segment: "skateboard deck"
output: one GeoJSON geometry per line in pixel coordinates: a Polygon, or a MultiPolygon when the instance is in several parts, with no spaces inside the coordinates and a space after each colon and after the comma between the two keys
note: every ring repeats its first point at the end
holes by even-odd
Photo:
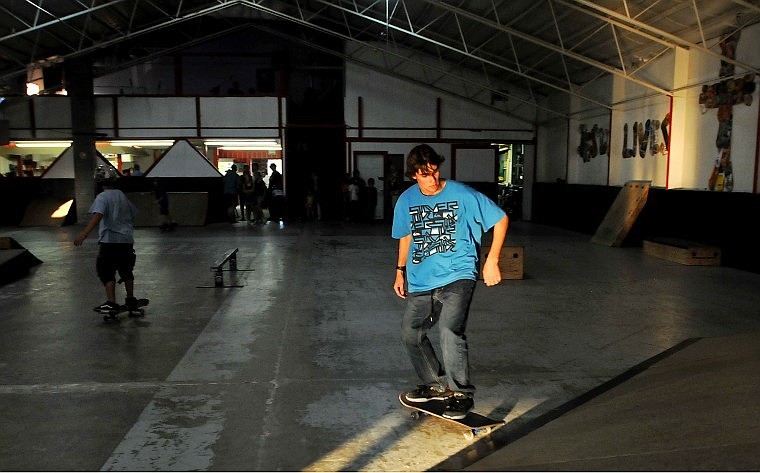
{"type": "Polygon", "coordinates": [[[624,139],[622,153],[622,158],[625,159],[630,157],[628,149],[628,125],[629,124],[625,123],[623,129],[624,135],[624,139]]]}
{"type": "Polygon", "coordinates": [[[598,137],[599,156],[608,155],[609,147],[609,137],[610,133],[609,129],[599,128],[597,135],[598,137]]]}
{"type": "Polygon", "coordinates": [[[463,434],[466,439],[470,440],[479,435],[486,435],[506,422],[490,418],[474,412],[469,412],[465,418],[461,419],[451,419],[442,416],[445,408],[445,402],[435,400],[424,402],[416,402],[406,401],[403,393],[399,395],[399,400],[403,406],[412,409],[411,417],[415,419],[419,419],[425,415],[436,417],[454,423],[466,431],[463,434]]]}
{"type": "Polygon", "coordinates": [[[643,159],[646,155],[647,148],[648,146],[650,129],[651,127],[651,123],[649,119],[648,119],[645,124],[641,122],[639,124],[638,136],[639,140],[639,156],[643,159]]]}
{"type": "Polygon", "coordinates": [[[149,304],[149,299],[138,299],[136,309],[131,309],[125,305],[121,305],[116,309],[105,310],[92,309],[96,312],[103,315],[104,322],[119,320],[118,315],[126,311],[130,317],[135,316],[144,316],[144,307],[149,304]]]}
{"type": "Polygon", "coordinates": [[[663,141],[662,148],[663,146],[663,154],[668,152],[670,144],[669,139],[669,130],[671,119],[671,114],[667,113],[660,125],[663,141]]]}

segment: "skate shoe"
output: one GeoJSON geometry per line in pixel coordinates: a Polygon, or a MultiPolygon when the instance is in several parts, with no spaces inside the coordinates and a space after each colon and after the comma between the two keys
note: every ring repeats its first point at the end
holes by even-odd
{"type": "Polygon", "coordinates": [[[118,304],[114,302],[107,301],[94,308],[95,311],[102,312],[107,312],[116,310],[120,309],[118,304]]]}
{"type": "Polygon", "coordinates": [[[469,412],[474,408],[474,397],[472,393],[466,392],[454,392],[451,396],[446,399],[447,404],[442,416],[446,418],[457,420],[465,418],[469,412]]]}
{"type": "Polygon", "coordinates": [[[445,400],[452,393],[442,388],[437,386],[421,385],[414,390],[406,393],[405,392],[404,397],[407,401],[414,402],[427,402],[433,400],[445,400]]]}
{"type": "Polygon", "coordinates": [[[129,311],[138,310],[138,299],[134,297],[127,297],[125,300],[125,305],[129,311]]]}

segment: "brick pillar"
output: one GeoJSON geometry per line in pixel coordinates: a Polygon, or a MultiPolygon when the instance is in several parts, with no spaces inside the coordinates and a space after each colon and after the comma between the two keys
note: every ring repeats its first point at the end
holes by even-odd
{"type": "Polygon", "coordinates": [[[97,162],[95,147],[95,104],[93,90],[93,78],[91,61],[79,58],[65,62],[65,86],[70,99],[72,131],[73,139],[72,148],[74,159],[75,185],[75,198],[77,221],[82,224],[88,220],[88,210],[95,196],[95,186],[93,177],[97,162]]]}

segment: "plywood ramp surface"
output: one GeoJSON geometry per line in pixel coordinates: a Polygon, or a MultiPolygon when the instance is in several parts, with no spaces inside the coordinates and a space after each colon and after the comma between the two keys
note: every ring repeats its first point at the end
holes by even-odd
{"type": "Polygon", "coordinates": [[[629,181],[622,188],[591,240],[592,243],[608,246],[620,247],[644,206],[646,202],[651,181],[629,181]]]}

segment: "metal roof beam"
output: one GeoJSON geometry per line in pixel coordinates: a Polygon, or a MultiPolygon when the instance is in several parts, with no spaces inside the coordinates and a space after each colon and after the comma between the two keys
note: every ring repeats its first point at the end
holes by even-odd
{"type": "MultiPolygon", "coordinates": [[[[241,3],[241,0],[216,0],[216,3],[212,6],[171,17],[160,23],[151,25],[141,28],[139,27],[135,30],[81,49],[62,56],[64,60],[80,56],[99,49],[105,48],[124,41],[128,39],[149,33],[193,19],[213,13],[241,3]]],[[[9,78],[14,77],[26,72],[26,70],[12,72],[0,77],[0,81],[9,78]]],[[[115,4],[125,0],[116,0],[108,4],[115,4]]],[[[75,15],[87,14],[85,12],[80,12],[75,15]]],[[[0,39],[1,41],[9,36],[0,39]]]]}
{"type": "MultiPolygon", "coordinates": [[[[463,55],[507,71],[519,76],[544,85],[548,87],[577,97],[601,107],[609,109],[610,106],[595,99],[584,95],[547,81],[542,80],[521,72],[510,67],[484,58],[473,54],[466,51],[422,35],[412,30],[406,30],[400,26],[392,25],[388,25],[389,28],[402,32],[440,47],[463,55]]],[[[342,6],[333,4],[324,0],[315,0],[316,2],[329,5],[333,7],[369,21],[384,25],[382,21],[362,13],[356,10],[352,10],[342,6]]],[[[668,92],[661,89],[657,89],[666,95],[668,92]]],[[[254,4],[257,2],[249,1],[248,3],[254,4]]],[[[500,28],[506,28],[501,25],[500,28]]]]}
{"type": "Polygon", "coordinates": [[[507,26],[498,24],[493,21],[472,13],[450,5],[438,0],[422,0],[428,3],[433,4],[457,15],[461,15],[497,30],[506,32],[526,41],[533,43],[550,50],[592,66],[602,70],[622,77],[664,95],[671,95],[671,92],[655,85],[647,81],[630,76],[623,71],[616,68],[561,47],[554,44],[507,26]]]}
{"type": "MultiPolygon", "coordinates": [[[[714,51],[706,45],[701,45],[689,41],[667,32],[656,28],[648,24],[599,5],[588,0],[570,0],[578,5],[574,5],[570,1],[564,0],[552,0],[610,23],[652,40],[672,46],[678,46],[685,49],[689,49],[698,50],[719,59],[751,71],[759,71],[756,67],[741,62],[714,51]],[[596,14],[588,10],[579,7],[578,4],[600,13],[596,14]]],[[[737,3],[736,0],[731,0],[737,3]]]]}

